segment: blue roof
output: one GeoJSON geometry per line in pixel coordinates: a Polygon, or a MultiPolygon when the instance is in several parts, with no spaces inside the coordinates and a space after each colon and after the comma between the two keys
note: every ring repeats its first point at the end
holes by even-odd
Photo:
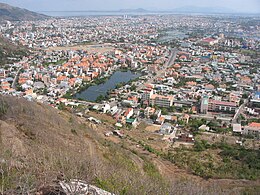
{"type": "Polygon", "coordinates": [[[255,97],[260,98],[260,91],[256,91],[254,95],[255,97]]]}

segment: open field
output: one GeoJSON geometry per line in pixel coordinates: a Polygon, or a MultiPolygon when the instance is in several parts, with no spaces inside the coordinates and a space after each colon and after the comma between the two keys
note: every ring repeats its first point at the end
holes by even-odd
{"type": "Polygon", "coordinates": [[[115,48],[107,44],[102,44],[104,45],[78,45],[72,46],[56,47],[51,47],[46,50],[50,50],[55,51],[66,50],[83,50],[87,51],[91,53],[102,53],[111,51],[115,50],[113,49],[115,48]]]}

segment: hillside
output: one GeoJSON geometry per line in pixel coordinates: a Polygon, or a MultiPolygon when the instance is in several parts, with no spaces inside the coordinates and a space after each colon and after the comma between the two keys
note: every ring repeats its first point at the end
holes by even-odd
{"type": "Polygon", "coordinates": [[[12,97],[0,96],[0,170],[2,170],[0,180],[0,188],[3,194],[24,194],[29,191],[32,195],[37,191],[46,194],[55,189],[55,185],[59,180],[80,179],[116,194],[219,194],[239,194],[252,187],[258,185],[257,181],[221,180],[205,180],[199,177],[191,175],[183,170],[179,169],[171,163],[145,151],[140,148],[135,150],[131,149],[128,145],[127,140],[114,137],[108,138],[102,133],[113,128],[106,121],[105,115],[99,116],[95,114],[94,116],[103,118],[103,123],[99,125],[89,122],[83,118],[79,118],[66,111],[57,110],[49,106],[12,97]]]}
{"type": "Polygon", "coordinates": [[[47,18],[47,16],[42,14],[40,14],[24,9],[23,9],[16,7],[11,6],[7,4],[1,3],[0,4],[0,21],[3,20],[15,21],[28,20],[36,20],[43,19],[47,18]]]}
{"type": "Polygon", "coordinates": [[[19,59],[26,55],[27,52],[28,54],[28,51],[25,47],[13,44],[9,40],[5,38],[0,35],[0,65],[3,65],[7,63],[11,63],[18,60],[19,59]]]}

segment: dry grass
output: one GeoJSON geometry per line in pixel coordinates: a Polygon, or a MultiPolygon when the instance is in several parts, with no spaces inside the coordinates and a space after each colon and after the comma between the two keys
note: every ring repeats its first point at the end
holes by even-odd
{"type": "MultiPolygon", "coordinates": [[[[219,194],[225,192],[227,193],[231,191],[222,184],[216,185],[216,180],[208,183],[198,177],[190,176],[186,173],[185,182],[182,176],[184,172],[178,174],[178,169],[173,165],[140,148],[136,148],[136,143],[130,140],[116,138],[116,143],[112,140],[107,139],[103,134],[110,127],[109,123],[96,126],[92,126],[91,123],[81,120],[67,112],[60,112],[48,106],[25,101],[25,100],[8,97],[4,97],[4,100],[9,106],[7,113],[1,118],[0,123],[0,194],[25,194],[29,192],[32,194],[36,190],[45,186],[52,185],[55,181],[63,179],[81,179],[117,194],[196,194],[219,194]],[[164,176],[169,172],[168,177],[164,176]]],[[[156,148],[164,147],[158,140],[147,140],[147,137],[153,136],[150,132],[134,130],[132,131],[125,131],[137,139],[144,140],[149,144],[156,148]]],[[[242,189],[249,184],[240,182],[242,189]]],[[[156,139],[161,137],[154,136],[156,139]]]]}
{"type": "Polygon", "coordinates": [[[152,126],[147,126],[145,129],[145,130],[150,132],[154,132],[160,129],[160,126],[158,125],[150,125],[152,126]]]}

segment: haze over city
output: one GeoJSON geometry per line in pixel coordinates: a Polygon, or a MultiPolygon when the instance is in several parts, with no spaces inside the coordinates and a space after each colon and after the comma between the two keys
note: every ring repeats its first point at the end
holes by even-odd
{"type": "Polygon", "coordinates": [[[181,1],[171,0],[123,0],[125,1],[117,0],[98,0],[94,1],[82,0],[54,0],[56,1],[48,0],[22,0],[24,1],[16,0],[2,0],[1,2],[35,11],[83,11],[92,10],[103,11],[125,9],[134,9],[141,8],[154,11],[170,11],[182,7],[188,7],[211,8],[222,8],[226,11],[244,13],[260,13],[260,0],[246,0],[248,1],[240,0],[220,0],[216,1],[208,0],[185,0],[181,1]]]}

